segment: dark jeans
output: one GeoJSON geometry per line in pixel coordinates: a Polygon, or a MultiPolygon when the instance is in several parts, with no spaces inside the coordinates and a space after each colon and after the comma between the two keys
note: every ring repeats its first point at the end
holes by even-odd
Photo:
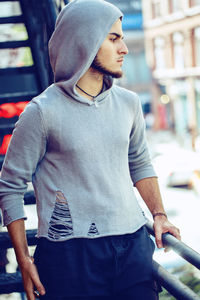
{"type": "Polygon", "coordinates": [[[43,237],[39,239],[35,254],[35,260],[41,280],[45,287],[47,294],[40,299],[53,300],[72,300],[119,299],[154,300],[158,299],[158,294],[156,286],[152,276],[152,256],[154,249],[154,245],[147,232],[144,226],[135,233],[118,236],[112,236],[89,239],[83,238],[72,239],[64,242],[52,242],[43,237]]]}
{"type": "Polygon", "coordinates": [[[108,296],[99,296],[95,297],[91,296],[85,297],[58,297],[54,296],[52,297],[47,295],[47,296],[40,297],[41,300],[87,300],[157,300],[159,299],[158,292],[158,288],[155,282],[153,287],[152,282],[144,282],[134,286],[128,291],[121,296],[114,295],[108,296]]]}

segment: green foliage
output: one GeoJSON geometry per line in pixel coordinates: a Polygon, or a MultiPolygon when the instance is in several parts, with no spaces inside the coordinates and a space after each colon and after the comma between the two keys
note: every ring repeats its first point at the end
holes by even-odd
{"type": "Polygon", "coordinates": [[[168,291],[163,288],[163,291],[160,293],[159,298],[161,300],[176,300],[176,298],[175,298],[171,295],[168,293],[168,291]]]}
{"type": "MultiPolygon", "coordinates": [[[[178,277],[181,282],[187,286],[195,293],[199,295],[200,295],[200,270],[199,272],[196,268],[189,264],[184,264],[186,265],[179,267],[181,268],[176,268],[173,272],[176,277],[178,277]],[[177,275],[180,274],[179,276],[177,275]]],[[[163,288],[163,290],[160,294],[159,299],[162,300],[173,300],[177,299],[170,294],[169,295],[168,291],[163,288]]]]}
{"type": "Polygon", "coordinates": [[[190,273],[188,274],[187,274],[181,277],[180,280],[186,285],[192,289],[195,293],[199,293],[200,291],[200,279],[195,277],[194,278],[194,274],[190,273]]]}

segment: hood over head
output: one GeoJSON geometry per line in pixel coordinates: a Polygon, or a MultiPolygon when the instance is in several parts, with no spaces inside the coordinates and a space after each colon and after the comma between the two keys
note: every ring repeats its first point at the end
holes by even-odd
{"type": "MultiPolygon", "coordinates": [[[[63,90],[74,98],[80,101],[80,95],[76,92],[75,87],[76,84],[82,75],[89,69],[101,45],[108,34],[111,27],[119,18],[123,16],[122,12],[115,6],[103,0],[74,0],[66,5],[60,13],[57,19],[55,29],[49,42],[49,52],[51,65],[54,73],[54,78],[55,84],[59,86],[63,90]]],[[[112,85],[112,77],[108,78],[110,86],[112,85]]]]}

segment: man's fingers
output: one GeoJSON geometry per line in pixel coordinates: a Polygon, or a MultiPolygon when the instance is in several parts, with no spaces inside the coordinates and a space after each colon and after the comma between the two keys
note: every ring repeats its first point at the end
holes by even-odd
{"type": "Polygon", "coordinates": [[[37,276],[33,275],[34,276],[30,278],[30,282],[31,283],[27,284],[26,288],[26,292],[28,299],[29,300],[34,300],[38,298],[39,298],[40,295],[44,295],[45,294],[45,290],[43,285],[42,284],[39,279],[39,276],[37,279],[37,276]]]}
{"type": "Polygon", "coordinates": [[[154,228],[156,243],[158,248],[165,248],[165,252],[168,252],[169,247],[164,246],[162,240],[162,234],[166,233],[170,233],[171,234],[179,240],[181,240],[180,231],[180,230],[173,225],[167,220],[168,221],[162,222],[157,218],[156,222],[155,220],[154,223],[154,228]]]}
{"type": "Polygon", "coordinates": [[[171,249],[171,247],[167,246],[165,246],[164,252],[166,253],[170,251],[171,249]]]}
{"type": "Polygon", "coordinates": [[[39,276],[35,265],[33,265],[34,271],[33,273],[32,271],[32,281],[35,287],[35,291],[36,291],[35,295],[37,295],[37,291],[40,295],[44,295],[45,293],[45,289],[39,278],[39,276]]]}
{"type": "Polygon", "coordinates": [[[170,233],[179,240],[181,240],[180,231],[179,229],[173,226],[174,227],[170,228],[168,232],[170,233]]]}
{"type": "Polygon", "coordinates": [[[161,228],[155,228],[155,236],[156,244],[158,248],[163,248],[162,237],[162,232],[161,228]]]}
{"type": "Polygon", "coordinates": [[[37,299],[37,294],[38,292],[40,296],[45,294],[45,289],[40,280],[38,272],[36,267],[32,260],[30,264],[30,259],[28,263],[25,268],[21,268],[22,275],[24,283],[24,287],[27,295],[28,300],[33,300],[37,299]],[[35,292],[36,290],[37,292],[36,294],[35,292]]]}
{"type": "Polygon", "coordinates": [[[28,300],[35,300],[35,297],[33,291],[33,285],[31,281],[29,283],[25,288],[25,290],[27,297],[28,300]]]}

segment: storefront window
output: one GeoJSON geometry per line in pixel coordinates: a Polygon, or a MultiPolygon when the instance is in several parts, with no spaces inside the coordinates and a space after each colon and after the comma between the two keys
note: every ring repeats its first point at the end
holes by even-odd
{"type": "Polygon", "coordinates": [[[156,69],[159,70],[165,69],[166,65],[165,64],[165,41],[163,37],[157,37],[154,42],[155,55],[156,69]]]}
{"type": "Polygon", "coordinates": [[[182,33],[178,32],[177,32],[173,34],[173,38],[174,56],[174,68],[177,69],[181,70],[184,69],[184,38],[182,33]]]}
{"type": "Polygon", "coordinates": [[[175,125],[176,131],[180,136],[184,136],[184,134],[186,134],[188,130],[188,125],[189,115],[188,117],[189,111],[189,105],[187,97],[188,90],[188,86],[186,81],[184,80],[179,80],[175,81],[175,86],[177,94],[176,98],[174,102],[174,108],[176,117],[175,120],[175,125]]]}
{"type": "Polygon", "coordinates": [[[194,31],[194,47],[195,49],[194,48],[195,52],[195,66],[200,66],[200,27],[197,27],[194,31]]]}

